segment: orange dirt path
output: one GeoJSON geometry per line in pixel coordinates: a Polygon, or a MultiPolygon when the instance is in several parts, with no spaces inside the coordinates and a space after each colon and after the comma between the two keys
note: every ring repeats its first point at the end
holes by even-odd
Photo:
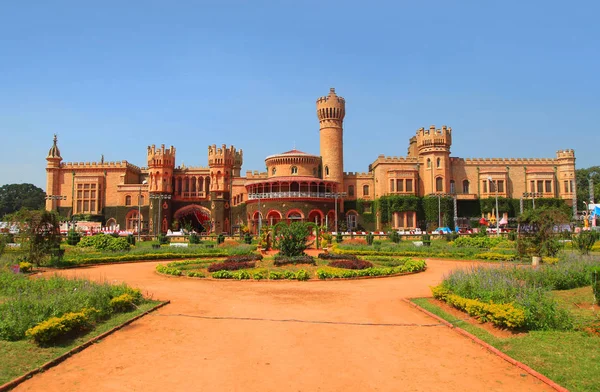
{"type": "Polygon", "coordinates": [[[536,379],[403,302],[402,297],[430,296],[429,285],[436,285],[449,270],[470,266],[468,262],[429,260],[427,272],[409,276],[349,281],[270,282],[201,280],[161,276],[155,273],[156,262],[103,266],[61,271],[63,275],[127,283],[159,299],[171,299],[171,304],[135,322],[44,373],[36,376],[17,387],[15,391],[196,391],[538,391],[553,390],[536,379]]]}

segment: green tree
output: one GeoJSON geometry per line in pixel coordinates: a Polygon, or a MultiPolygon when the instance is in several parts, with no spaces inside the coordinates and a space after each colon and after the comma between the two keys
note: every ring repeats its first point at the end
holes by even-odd
{"type": "Polygon", "coordinates": [[[558,241],[554,234],[559,230],[561,226],[570,222],[570,214],[566,212],[563,208],[551,207],[538,207],[540,208],[526,210],[523,214],[518,217],[518,221],[522,235],[519,239],[518,248],[519,254],[523,255],[528,254],[535,256],[554,256],[558,253],[560,246],[558,241]]]}
{"type": "Polygon", "coordinates": [[[584,209],[583,201],[588,202],[590,201],[589,192],[589,180],[591,175],[594,186],[594,199],[596,203],[600,203],[600,166],[592,166],[594,167],[578,169],[576,171],[577,199],[578,203],[578,209],[584,209]]]}
{"type": "Polygon", "coordinates": [[[0,187],[0,217],[19,211],[22,208],[27,208],[35,210],[44,208],[45,198],[45,192],[41,189],[32,184],[24,183],[22,184],[7,184],[0,187]]]}
{"type": "Polygon", "coordinates": [[[294,222],[289,225],[281,224],[276,225],[275,229],[276,233],[276,246],[280,251],[283,256],[288,256],[290,257],[303,255],[304,251],[307,247],[306,243],[309,235],[310,235],[310,226],[303,222],[294,222]]]}
{"type": "Polygon", "coordinates": [[[24,208],[16,212],[5,217],[9,221],[15,223],[19,226],[19,235],[22,239],[21,243],[25,246],[28,253],[28,261],[37,266],[44,263],[57,248],[59,248],[61,239],[60,234],[60,222],[58,216],[55,211],[35,210],[29,210],[24,208]]]}

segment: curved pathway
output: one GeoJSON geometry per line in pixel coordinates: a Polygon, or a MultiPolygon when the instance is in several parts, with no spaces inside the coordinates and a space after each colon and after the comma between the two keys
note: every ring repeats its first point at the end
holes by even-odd
{"type": "Polygon", "coordinates": [[[171,299],[171,304],[135,322],[46,372],[35,376],[18,387],[16,391],[194,391],[500,391],[543,391],[551,389],[536,379],[403,302],[404,297],[430,296],[429,286],[437,284],[448,270],[470,266],[468,262],[429,260],[427,272],[409,276],[349,281],[270,282],[201,280],[161,276],[154,272],[156,262],[104,266],[62,271],[64,275],[127,283],[158,299],[171,299]]]}

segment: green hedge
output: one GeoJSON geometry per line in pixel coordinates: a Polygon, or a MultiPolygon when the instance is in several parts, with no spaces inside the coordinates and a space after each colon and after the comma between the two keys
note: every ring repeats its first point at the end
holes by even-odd
{"type": "Polygon", "coordinates": [[[127,261],[152,260],[180,259],[187,258],[219,257],[227,257],[229,253],[223,252],[211,253],[166,253],[144,254],[129,254],[117,256],[94,257],[90,258],[81,257],[81,258],[63,260],[55,266],[60,267],[69,267],[90,264],[97,264],[121,262],[127,261]]]}
{"type": "Polygon", "coordinates": [[[403,265],[395,267],[375,267],[359,270],[344,270],[322,269],[317,270],[317,277],[320,279],[347,278],[352,278],[369,276],[369,277],[393,275],[403,273],[418,272],[423,271],[426,267],[426,262],[423,260],[410,260],[403,265]]]}

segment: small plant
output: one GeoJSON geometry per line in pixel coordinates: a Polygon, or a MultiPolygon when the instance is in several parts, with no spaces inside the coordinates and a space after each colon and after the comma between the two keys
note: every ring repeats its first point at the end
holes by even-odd
{"type": "Polygon", "coordinates": [[[329,263],[330,267],[349,269],[360,270],[373,267],[372,263],[368,261],[356,259],[347,259],[343,260],[334,260],[329,263]]]}
{"type": "Polygon", "coordinates": [[[429,234],[425,234],[420,238],[422,238],[423,246],[429,247],[431,244],[431,239],[429,234]]]}
{"type": "Polygon", "coordinates": [[[366,236],[366,241],[369,246],[371,246],[373,245],[374,237],[373,233],[368,233],[366,236]]]}
{"type": "Polygon", "coordinates": [[[217,245],[223,244],[225,241],[225,236],[223,234],[219,234],[217,237],[217,245]]]}
{"type": "Polygon", "coordinates": [[[136,242],[136,239],[134,235],[133,234],[129,234],[126,238],[128,244],[132,246],[135,246],[136,242]]]}
{"type": "Polygon", "coordinates": [[[389,239],[394,243],[399,243],[401,239],[400,235],[399,234],[396,230],[392,230],[388,235],[389,239]]]}
{"type": "Polygon", "coordinates": [[[77,245],[80,242],[81,238],[80,233],[73,229],[70,229],[67,236],[67,244],[73,246],[77,245]]]}
{"type": "Polygon", "coordinates": [[[27,273],[31,272],[32,268],[32,264],[28,262],[20,262],[19,264],[19,268],[22,273],[27,273]]]}
{"type": "Polygon", "coordinates": [[[169,239],[164,233],[160,233],[158,237],[159,244],[164,245],[169,243],[169,239]]]}
{"type": "Polygon", "coordinates": [[[591,274],[592,288],[596,301],[597,304],[600,305],[600,267],[595,267],[591,269],[591,274]]]}
{"type": "Polygon", "coordinates": [[[342,243],[343,241],[343,236],[341,232],[338,232],[336,235],[336,242],[338,243],[342,243]]]}
{"type": "Polygon", "coordinates": [[[199,244],[200,242],[200,237],[195,233],[191,233],[189,237],[189,243],[192,244],[199,244]]]}
{"type": "Polygon", "coordinates": [[[252,243],[252,235],[248,234],[250,233],[245,233],[244,236],[244,242],[249,245],[252,243]]]}
{"type": "Polygon", "coordinates": [[[304,251],[307,247],[307,242],[310,232],[309,227],[306,223],[300,222],[295,222],[288,225],[281,225],[276,228],[276,247],[280,250],[280,254],[284,256],[300,256],[304,254],[304,251]]]}
{"type": "Polygon", "coordinates": [[[594,233],[590,232],[582,232],[578,235],[573,237],[572,240],[575,247],[578,250],[580,254],[585,255],[589,254],[596,240],[594,233]]]}

